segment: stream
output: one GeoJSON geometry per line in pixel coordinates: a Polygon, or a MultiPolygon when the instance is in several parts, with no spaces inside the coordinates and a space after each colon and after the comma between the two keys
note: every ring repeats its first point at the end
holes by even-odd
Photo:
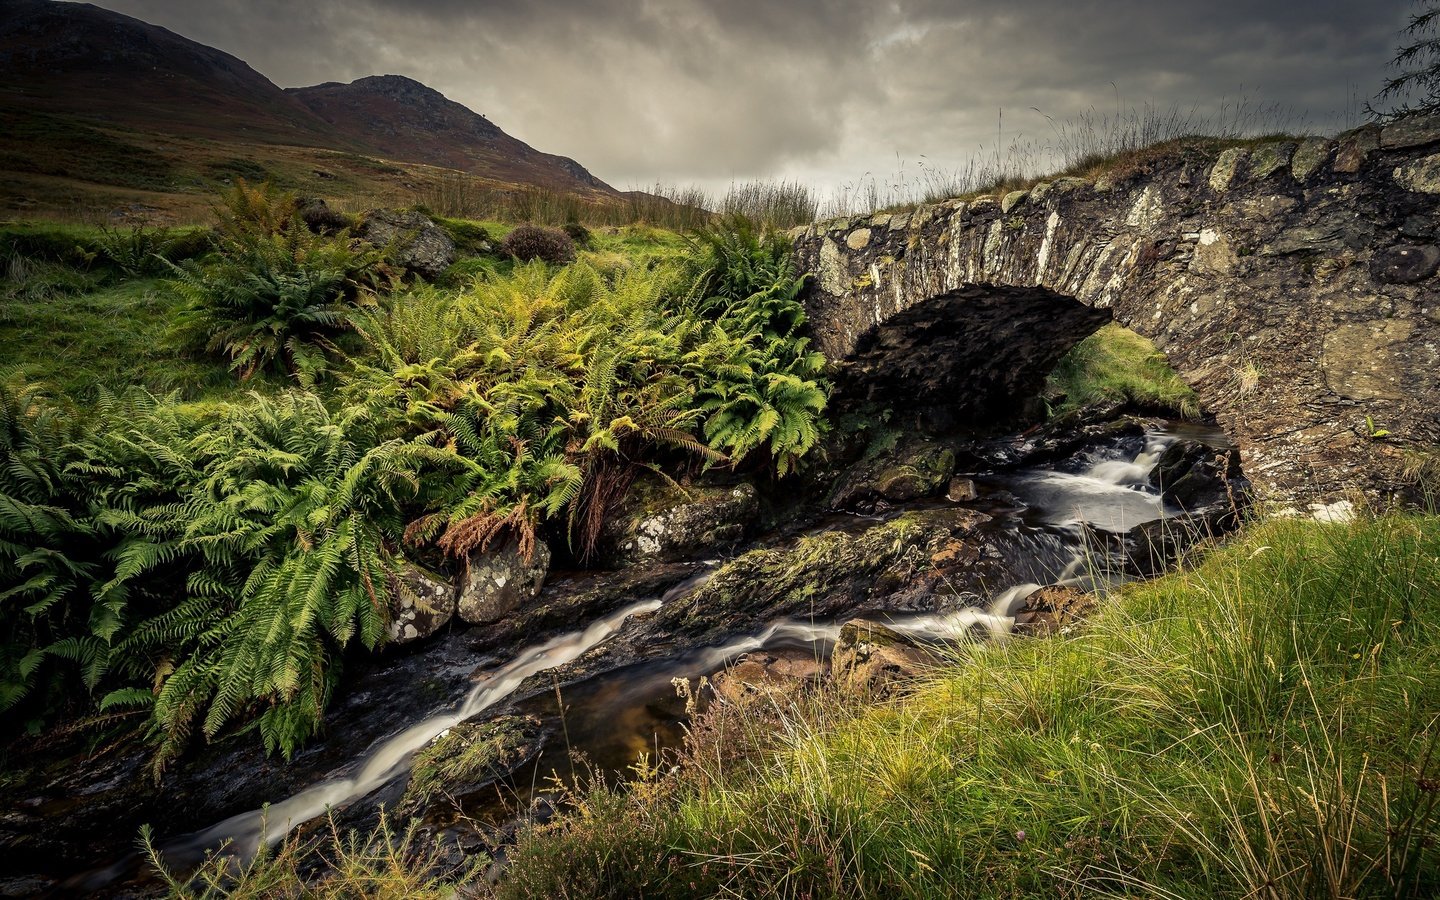
{"type": "MultiPolygon", "coordinates": [[[[465,815],[498,824],[540,804],[554,777],[573,778],[577,750],[591,770],[611,775],[623,773],[645,753],[652,759],[683,741],[686,710],[671,681],[712,675],[750,651],[806,647],[818,661],[826,660],[848,615],[822,620],[782,617],[716,642],[689,646],[677,640],[632,639],[637,658],[627,659],[609,647],[619,634],[630,634],[658,611],[679,605],[705,583],[722,561],[695,563],[689,575],[655,597],[637,597],[574,629],[533,643],[471,677],[468,690],[425,709],[397,709],[389,734],[353,750],[353,757],[304,788],[186,834],[162,836],[157,845],[172,868],[184,870],[215,850],[249,858],[263,840],[272,843],[332,810],[363,818],[380,802],[392,803],[407,779],[415,752],[458,725],[509,712],[535,717],[551,726],[551,738],[500,786],[466,806],[465,815]],[[615,660],[585,667],[573,678],[576,662],[598,659],[608,652],[615,660]]],[[[956,609],[864,609],[865,615],[923,642],[1006,639],[1027,596],[1044,585],[1070,585],[1086,590],[1102,589],[1125,578],[1120,537],[1136,526],[1179,514],[1148,481],[1165,448],[1181,438],[1224,447],[1218,430],[1160,427],[1139,436],[1105,441],[1043,466],[975,474],[976,499],[958,504],[988,514],[1013,580],[956,609]]],[[[136,855],[72,878],[61,895],[145,884],[136,855]]],[[[864,528],[884,519],[884,515],[832,517],[799,536],[841,528],[864,528]]]]}

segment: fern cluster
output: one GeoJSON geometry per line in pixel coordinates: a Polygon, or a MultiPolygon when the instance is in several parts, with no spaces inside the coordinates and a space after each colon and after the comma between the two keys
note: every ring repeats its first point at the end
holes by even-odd
{"type": "Polygon", "coordinates": [[[803,331],[806,319],[800,296],[806,278],[795,275],[788,241],[783,236],[737,215],[716,222],[699,233],[701,312],[714,320],[712,338],[694,362],[703,379],[698,396],[699,406],[707,415],[703,434],[712,447],[739,459],[763,448],[775,459],[779,474],[784,475],[815,445],[826,429],[823,414],[828,398],[828,386],[819,376],[826,362],[822,354],[811,349],[803,331]]]}
{"type": "Polygon", "coordinates": [[[14,708],[37,689],[45,700],[75,689],[95,698],[101,711],[138,707],[149,711],[160,767],[185,747],[196,728],[211,738],[232,722],[255,720],[267,748],[289,754],[314,732],[334,685],[341,651],[355,639],[371,649],[382,640],[388,619],[388,588],[410,511],[445,503],[470,466],[450,451],[419,441],[381,435],[364,406],[330,412],[316,395],[298,391],[206,413],[141,392],[103,399],[91,415],[88,435],[28,386],[12,381],[0,388],[6,475],[0,486],[0,577],[8,587],[0,596],[5,655],[0,705],[14,708]]]}
{"type": "Polygon", "coordinates": [[[309,381],[326,368],[326,342],[348,329],[359,308],[371,300],[371,291],[388,280],[384,249],[353,243],[347,230],[321,235],[309,229],[292,196],[276,191],[270,184],[258,189],[239,181],[224,197],[215,234],[216,253],[211,259],[171,265],[173,288],[187,304],[176,331],[182,341],[229,357],[231,369],[245,379],[264,369],[277,369],[309,381]]]}

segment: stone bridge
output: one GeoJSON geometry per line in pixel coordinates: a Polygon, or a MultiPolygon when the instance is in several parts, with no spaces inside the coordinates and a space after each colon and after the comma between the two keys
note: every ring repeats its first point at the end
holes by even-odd
{"type": "Polygon", "coordinates": [[[1240,447],[1243,468],[1262,498],[1313,508],[1363,494],[1378,500],[1403,489],[1417,462],[1440,441],[1440,127],[1440,117],[1358,129],[1333,139],[1263,142],[1223,149],[1196,144],[1094,180],[1060,178],[1000,197],[948,201],[904,212],[820,223],[793,231],[799,265],[817,275],[805,299],[818,347],[835,363],[841,391],[885,402],[948,409],[953,420],[992,421],[1023,409],[1066,349],[1111,319],[1152,340],[1240,447]]]}

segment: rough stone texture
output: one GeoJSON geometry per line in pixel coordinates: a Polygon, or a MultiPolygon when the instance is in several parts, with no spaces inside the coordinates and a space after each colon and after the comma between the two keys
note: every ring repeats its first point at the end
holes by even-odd
{"type": "Polygon", "coordinates": [[[1381,147],[1377,127],[1339,136],[1332,165],[1324,166],[1328,143],[1225,151],[1214,163],[1181,154],[1130,177],[1117,177],[1108,193],[1082,186],[1048,190],[1005,214],[993,199],[919,207],[903,228],[874,229],[864,218],[846,224],[875,232],[862,252],[845,251],[845,234],[822,224],[803,230],[795,243],[799,267],[826,273],[804,298],[817,345],[834,363],[837,388],[843,393],[915,406],[929,399],[978,424],[1015,411],[1072,344],[1110,318],[1154,341],[1239,446],[1243,468],[1262,498],[1305,505],[1340,498],[1357,489],[1379,499],[1401,488],[1402,447],[1440,444],[1440,285],[1430,266],[1440,222],[1440,157],[1431,146],[1381,147]],[[1391,434],[1383,441],[1373,439],[1366,418],[1391,434]]]}
{"type": "Polygon", "coordinates": [[[956,477],[951,479],[947,488],[946,497],[950,502],[966,502],[975,500],[979,496],[976,484],[972,479],[956,477]]]}
{"type": "Polygon", "coordinates": [[[1237,455],[1234,450],[1217,449],[1195,440],[1177,440],[1163,452],[1149,476],[1149,483],[1160,491],[1165,502],[1182,510],[1193,511],[1215,507],[1231,507],[1237,499],[1233,484],[1240,475],[1237,455]]]}
{"type": "Polygon", "coordinates": [[[1250,178],[1255,179],[1266,178],[1290,165],[1297,146],[1295,143],[1266,144],[1257,149],[1252,156],[1250,166],[1250,178]]]}
{"type": "Polygon", "coordinates": [[[1302,142],[1296,151],[1291,163],[1292,176],[1299,181],[1303,182],[1320,169],[1329,158],[1334,148],[1333,141],[1322,138],[1308,138],[1302,142]]]}
{"type": "Polygon", "coordinates": [[[1134,527],[1125,535],[1126,557],[1126,569],[1132,574],[1144,577],[1157,576],[1169,571],[1173,564],[1192,547],[1202,542],[1219,538],[1234,527],[1235,517],[1222,508],[1211,507],[1202,511],[1154,520],[1134,527]]]}
{"type": "Polygon", "coordinates": [[[762,700],[782,697],[819,680],[825,672],[825,665],[811,648],[781,648],[773,650],[763,650],[745,654],[732,665],[710,679],[710,685],[716,696],[727,703],[744,704],[762,700]]]}
{"type": "Polygon", "coordinates": [[[1407,190],[1429,194],[1440,193],[1440,154],[1434,154],[1398,167],[1394,169],[1394,179],[1399,185],[1407,190]]]}
{"type": "Polygon", "coordinates": [[[646,481],[637,483],[622,507],[603,527],[598,551],[600,560],[612,566],[645,564],[691,556],[701,551],[726,547],[741,540],[756,520],[759,508],[756,489],[748,483],[719,487],[694,486],[681,490],[670,485],[646,481]]]}
{"type": "Polygon", "coordinates": [[[1360,171],[1370,153],[1379,148],[1379,129],[1374,126],[1366,126],[1339,136],[1338,141],[1339,145],[1331,168],[1335,174],[1354,174],[1360,171]]]}
{"type": "Polygon", "coordinates": [[[551,556],[548,546],[542,541],[537,541],[531,558],[527,560],[514,542],[498,550],[471,553],[458,602],[458,612],[462,620],[470,624],[486,624],[495,622],[513,611],[522,604],[538,596],[548,573],[551,556]]]}
{"type": "Polygon", "coordinates": [[[948,483],[955,466],[955,453],[947,447],[931,442],[916,442],[903,445],[875,459],[858,463],[844,473],[830,495],[828,505],[833,509],[850,509],[867,502],[881,499],[892,502],[905,502],[939,494],[948,483]]]}
{"type": "Polygon", "coordinates": [[[1246,155],[1246,151],[1241,148],[1231,148],[1221,153],[1210,173],[1208,181],[1212,190],[1216,192],[1222,192],[1228,189],[1241,163],[1246,155]]]}
{"type": "Polygon", "coordinates": [[[1036,591],[1029,595],[1020,609],[1016,612],[1014,630],[1016,634],[1027,636],[1046,636],[1059,633],[1065,633],[1092,613],[1099,606],[1095,596],[1068,586],[1049,586],[1036,591]]]}
{"type": "Polygon", "coordinates": [[[406,561],[391,578],[389,641],[393,644],[403,645],[431,636],[451,620],[457,608],[457,593],[452,581],[406,561]]]}
{"type": "Polygon", "coordinates": [[[1397,149],[1424,146],[1440,142],[1440,117],[1420,116],[1402,119],[1386,126],[1380,131],[1379,142],[1380,147],[1388,149],[1397,149]]]}
{"type": "Polygon", "coordinates": [[[962,507],[915,511],[856,533],[837,530],[804,537],[787,546],[749,551],[723,565],[711,578],[683,599],[666,605],[655,614],[655,627],[660,632],[730,634],[788,615],[822,618],[852,611],[883,600],[888,609],[910,608],[905,599],[911,595],[924,599],[921,608],[934,609],[933,596],[943,592],[948,598],[966,590],[978,594],[988,585],[1012,576],[987,546],[985,527],[992,517],[962,507]]]}
{"type": "Polygon", "coordinates": [[[454,242],[444,230],[423,214],[413,211],[386,209],[376,209],[365,214],[357,230],[358,237],[380,246],[395,246],[395,261],[407,269],[427,279],[436,279],[454,262],[456,254],[454,242]]]}
{"type": "Polygon", "coordinates": [[[938,660],[934,654],[886,625],[866,619],[852,619],[843,625],[831,657],[831,674],[838,685],[853,691],[883,692],[898,682],[913,678],[928,667],[933,667],[938,660]]]}

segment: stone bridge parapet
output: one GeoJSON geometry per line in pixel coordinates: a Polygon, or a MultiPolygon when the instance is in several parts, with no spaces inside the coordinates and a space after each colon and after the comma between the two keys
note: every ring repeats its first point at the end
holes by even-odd
{"type": "Polygon", "coordinates": [[[1402,489],[1413,460],[1440,440],[1440,117],[1358,129],[1333,139],[1257,142],[1226,148],[1198,143],[1097,180],[1058,178],[1000,196],[928,204],[909,210],[819,223],[792,231],[798,264],[816,275],[805,299],[817,345],[832,359],[842,384],[881,399],[929,399],[978,418],[1015,407],[1038,392],[1046,374],[1069,347],[1111,318],[1154,342],[1240,447],[1243,467],[1264,498],[1318,507],[1362,492],[1376,499],[1402,489]]]}

